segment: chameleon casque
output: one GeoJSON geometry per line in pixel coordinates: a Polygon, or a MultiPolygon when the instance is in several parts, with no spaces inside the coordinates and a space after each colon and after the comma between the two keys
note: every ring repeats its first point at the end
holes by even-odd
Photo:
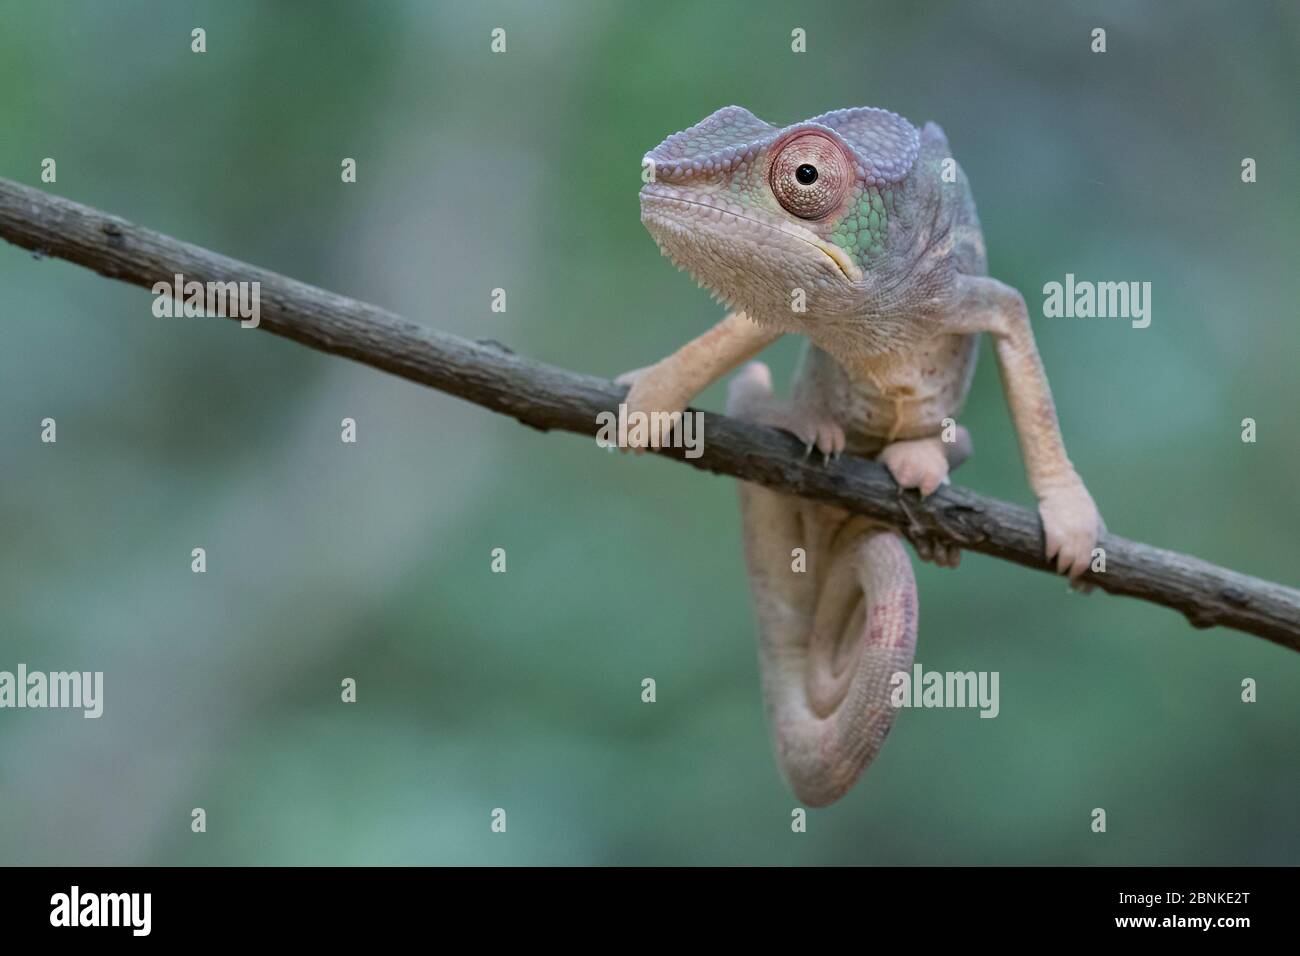
{"type": "MultiPolygon", "coordinates": [[[[1086,569],[1102,525],[1097,508],[1065,452],[1052,399],[1020,293],[987,275],[985,246],[967,179],[952,159],[943,131],[931,122],[919,130],[897,114],[876,108],[841,109],[780,129],[733,105],[666,139],[645,157],[655,174],[640,192],[641,218],[661,250],[733,311],[714,328],[654,365],[626,374],[628,412],[679,414],[702,389],[788,332],[808,339],[788,403],[774,399],[769,368],[750,361],[728,386],[727,414],[789,430],[828,459],[847,451],[883,462],[902,488],[932,494],[971,452],[969,434],[956,425],[974,372],[980,332],[991,334],[1006,397],[1044,529],[1046,555],[1073,581],[1086,569]]],[[[891,528],[833,507],[740,484],[745,555],[758,622],[763,690],[778,763],[799,799],[816,807],[834,802],[848,790],[877,753],[893,722],[890,675],[912,668],[918,619],[915,579],[900,535],[891,528]],[[792,569],[795,548],[807,553],[806,573],[792,569]]],[[[960,554],[945,544],[920,542],[920,558],[955,567],[960,554]]]]}

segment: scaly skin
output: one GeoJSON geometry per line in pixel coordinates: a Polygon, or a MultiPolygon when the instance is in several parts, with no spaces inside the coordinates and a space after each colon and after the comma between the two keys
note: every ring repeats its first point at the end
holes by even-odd
{"type": "MultiPolygon", "coordinates": [[[[790,430],[828,458],[846,450],[880,459],[902,487],[930,495],[971,451],[965,428],[950,443],[940,440],[943,420],[959,416],[973,375],[980,332],[991,333],[1010,411],[1044,527],[1046,554],[1073,580],[1086,569],[1102,525],[1096,507],[1065,453],[1052,400],[1020,293],[986,276],[984,243],[969,186],[936,124],[917,129],[891,112],[866,108],[834,111],[784,128],[773,127],[740,107],[728,107],[658,145],[649,155],[656,175],[641,191],[642,219],[663,252],[734,311],[713,329],[659,363],[627,375],[629,411],[680,413],[705,386],[790,331],[810,340],[788,404],[774,399],[767,367],[754,361],[730,385],[728,413],[790,430]]],[[[741,484],[745,550],[757,615],[765,696],[779,763],[799,798],[818,807],[841,797],[875,756],[895,716],[888,699],[890,674],[911,669],[917,624],[915,584],[901,539],[895,531],[833,508],[741,484]],[[806,574],[791,569],[796,547],[807,552],[806,574]]],[[[921,557],[954,567],[960,555],[948,546],[921,543],[921,557]]]]}

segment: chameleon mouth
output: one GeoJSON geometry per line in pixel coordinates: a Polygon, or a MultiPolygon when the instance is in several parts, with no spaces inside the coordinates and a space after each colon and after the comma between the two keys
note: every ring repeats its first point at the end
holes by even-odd
{"type": "Polygon", "coordinates": [[[827,242],[808,230],[793,224],[777,224],[741,214],[713,205],[695,200],[686,199],[651,190],[644,186],[641,192],[642,200],[649,198],[658,201],[698,207],[738,220],[756,224],[769,230],[804,242],[822,252],[837,268],[847,281],[856,283],[862,280],[862,272],[845,251],[832,243],[827,242]]]}

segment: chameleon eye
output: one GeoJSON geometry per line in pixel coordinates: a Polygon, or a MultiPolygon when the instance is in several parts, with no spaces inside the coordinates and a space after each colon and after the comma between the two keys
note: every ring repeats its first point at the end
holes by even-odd
{"type": "Polygon", "coordinates": [[[771,165],[769,177],[773,193],[784,209],[793,215],[806,220],[821,219],[838,209],[842,202],[852,177],[852,170],[841,146],[825,135],[814,132],[797,133],[780,148],[771,165]]]}

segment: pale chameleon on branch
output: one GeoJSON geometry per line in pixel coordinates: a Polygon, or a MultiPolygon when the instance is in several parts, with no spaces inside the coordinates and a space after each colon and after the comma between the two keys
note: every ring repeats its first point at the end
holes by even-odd
{"type": "MultiPolygon", "coordinates": [[[[791,431],[829,459],[846,451],[882,461],[902,488],[930,495],[971,452],[969,434],[955,423],[970,387],[981,332],[991,333],[1008,403],[1044,529],[1046,554],[1073,580],[1087,568],[1102,525],[1096,506],[1067,456],[1022,295],[986,274],[985,246],[969,187],[937,124],[918,129],[892,112],[871,108],[842,109],[780,129],[733,105],[668,138],[646,156],[653,178],[640,190],[641,218],[663,252],[734,311],[712,329],[655,365],[626,374],[628,413],[680,413],[705,386],[789,332],[809,339],[789,403],[775,400],[768,367],[752,361],[729,384],[727,413],[791,431]]],[[[845,794],[877,753],[896,715],[889,698],[891,676],[912,666],[917,628],[916,588],[909,560],[898,532],[835,508],[742,483],[741,500],[746,558],[757,615],[764,694],[779,764],[798,797],[810,805],[827,805],[845,794]],[[797,547],[807,554],[807,572],[795,571],[797,547]]],[[[960,555],[947,545],[918,542],[920,557],[954,567],[960,555]]]]}

